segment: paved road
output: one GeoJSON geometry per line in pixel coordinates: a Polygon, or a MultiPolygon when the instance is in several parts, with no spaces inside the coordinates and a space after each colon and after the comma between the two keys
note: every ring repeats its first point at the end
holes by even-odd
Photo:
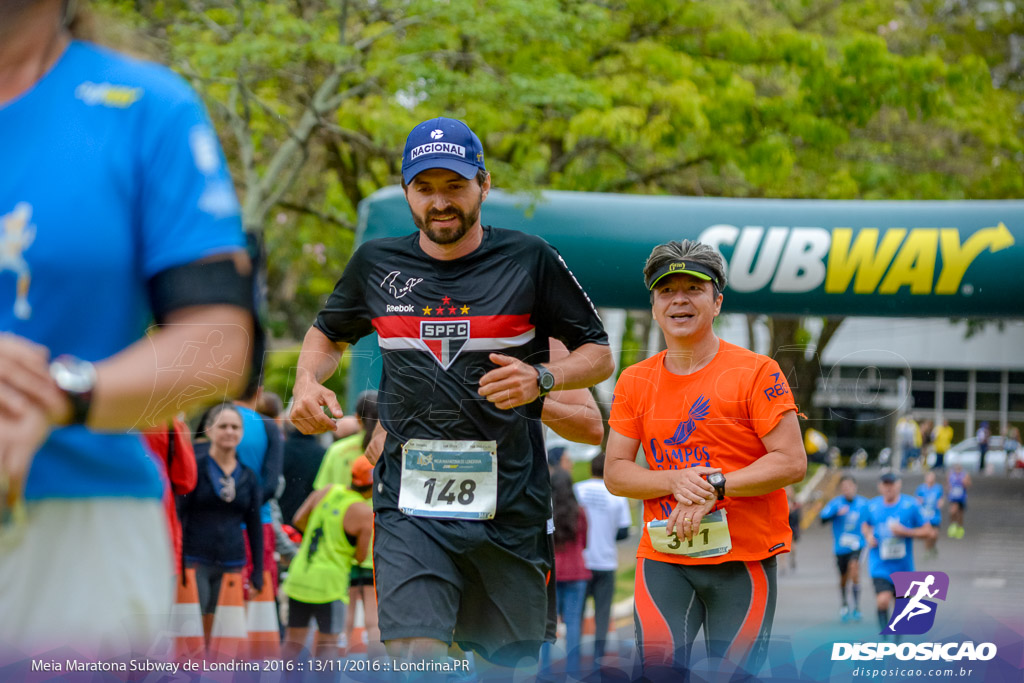
{"type": "MultiPolygon", "coordinates": [[[[963,539],[949,539],[945,533],[945,519],[938,543],[938,557],[925,558],[919,541],[915,541],[916,569],[944,571],[950,577],[949,597],[937,611],[936,624],[927,636],[933,639],[959,635],[967,626],[990,619],[1024,630],[1024,478],[976,477],[969,495],[965,522],[966,534],[963,539]]],[[[843,625],[838,622],[839,599],[830,528],[814,521],[803,535],[797,546],[797,569],[779,576],[780,597],[774,631],[776,635],[797,637],[815,634],[809,641],[844,640],[875,640],[879,629],[873,605],[874,592],[866,571],[862,572],[862,610],[866,619],[860,624],[843,625]]],[[[877,494],[878,470],[855,472],[861,495],[877,494]]],[[[919,474],[906,474],[903,480],[903,491],[911,496],[924,477],[919,474]]]]}
{"type": "MultiPolygon", "coordinates": [[[[935,624],[928,634],[917,638],[929,641],[957,640],[1003,640],[999,651],[1020,660],[1024,634],[1024,478],[976,477],[969,495],[964,540],[949,539],[945,533],[945,521],[939,537],[937,558],[924,558],[922,548],[916,548],[917,570],[936,570],[948,573],[951,583],[947,600],[938,606],[935,624]]],[[[831,529],[811,518],[796,547],[796,568],[791,570],[788,556],[780,556],[779,599],[773,635],[774,667],[771,659],[762,674],[785,675],[788,671],[783,660],[795,661],[798,670],[819,649],[837,642],[877,641],[879,631],[874,603],[875,597],[865,561],[861,581],[861,610],[866,618],[858,624],[840,624],[839,617],[838,577],[832,548],[831,529]]],[[[633,630],[630,617],[618,619],[616,634],[620,645],[618,658],[607,657],[603,664],[625,671],[631,665],[633,630]]],[[[854,471],[861,494],[870,498],[877,495],[878,469],[854,471]]],[[[923,477],[918,472],[904,475],[903,491],[911,496],[923,477]]],[[[630,560],[631,548],[623,547],[623,565],[630,560]]],[[[619,605],[620,615],[628,614],[628,605],[619,605]]],[[[588,654],[589,644],[584,640],[584,655],[588,654]]],[[[834,484],[824,492],[833,496],[834,484]]],[[[1014,665],[1024,669],[1024,661],[1017,661],[1014,665]]]]}

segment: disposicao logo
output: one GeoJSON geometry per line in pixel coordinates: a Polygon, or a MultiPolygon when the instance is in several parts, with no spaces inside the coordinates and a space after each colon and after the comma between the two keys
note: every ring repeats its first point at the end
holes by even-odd
{"type": "MultiPolygon", "coordinates": [[[[921,635],[933,628],[938,605],[935,600],[946,601],[949,585],[949,576],[942,571],[925,572],[894,572],[891,577],[897,595],[892,616],[882,635],[921,635]]],[[[950,642],[898,643],[892,642],[834,643],[831,657],[832,661],[845,660],[881,660],[888,656],[895,656],[898,660],[937,661],[985,661],[993,659],[997,653],[997,646],[988,642],[978,644],[967,642],[950,642]]]]}

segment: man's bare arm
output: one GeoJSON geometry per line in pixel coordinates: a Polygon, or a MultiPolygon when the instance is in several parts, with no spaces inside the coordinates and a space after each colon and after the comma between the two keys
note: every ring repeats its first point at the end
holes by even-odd
{"type": "Polygon", "coordinates": [[[334,373],[348,344],[332,342],[317,328],[311,327],[305,336],[297,365],[296,380],[293,390],[293,403],[290,419],[296,428],[304,434],[317,434],[336,429],[336,419],[342,417],[344,413],[334,393],[323,386],[322,382],[334,373]],[[331,412],[330,416],[324,412],[324,408],[331,412]]]}
{"type": "Polygon", "coordinates": [[[388,433],[378,421],[370,441],[364,453],[371,464],[375,465],[381,456],[386,439],[388,433]]]}
{"type": "Polygon", "coordinates": [[[315,507],[331,490],[331,485],[326,487],[312,491],[303,502],[298,510],[294,514],[291,523],[296,529],[304,532],[309,517],[315,507]]]}
{"type": "MultiPolygon", "coordinates": [[[[604,435],[604,426],[602,416],[591,392],[586,389],[552,391],[545,399],[542,415],[542,421],[557,434],[571,441],[596,445],[602,442],[604,435]]],[[[550,360],[555,362],[568,357],[569,351],[560,340],[549,338],[550,360]]]]}
{"type": "MultiPolygon", "coordinates": [[[[498,367],[481,377],[479,393],[501,409],[509,409],[530,403],[538,398],[540,392],[537,382],[537,370],[531,365],[509,356],[493,353],[489,357],[498,367]]],[[[555,379],[554,390],[565,390],[587,388],[609,377],[615,369],[609,346],[589,343],[578,348],[562,359],[545,364],[555,379]]]]}
{"type": "Polygon", "coordinates": [[[574,442],[598,445],[602,442],[604,435],[604,428],[602,416],[590,391],[586,389],[577,389],[573,390],[552,392],[545,398],[542,416],[542,422],[560,436],[574,442]]]}
{"type": "Polygon", "coordinates": [[[373,514],[371,508],[365,503],[353,503],[347,510],[343,520],[343,530],[348,534],[357,538],[354,555],[356,562],[362,563],[371,552],[371,543],[373,532],[373,514]]]}

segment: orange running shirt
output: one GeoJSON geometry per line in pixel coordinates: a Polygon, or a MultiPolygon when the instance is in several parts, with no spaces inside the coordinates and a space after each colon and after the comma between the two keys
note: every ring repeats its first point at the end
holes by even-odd
{"type": "MultiPolygon", "coordinates": [[[[617,433],[640,441],[650,470],[663,470],[699,466],[719,467],[724,474],[748,466],[767,452],[760,439],[775,427],[787,411],[797,409],[786,379],[775,360],[721,340],[718,352],[708,365],[691,375],[673,375],[664,366],[665,351],[623,370],[617,383],[609,423],[617,433]]],[[[789,550],[792,536],[788,521],[789,509],[785,492],[781,489],[759,497],[726,497],[722,504],[726,509],[733,550],[721,556],[700,559],[659,552],[652,547],[645,526],[636,557],[681,564],[716,564],[728,561],[760,560],[789,550]]],[[[668,517],[675,503],[673,496],[644,500],[644,523],[668,517]]]]}

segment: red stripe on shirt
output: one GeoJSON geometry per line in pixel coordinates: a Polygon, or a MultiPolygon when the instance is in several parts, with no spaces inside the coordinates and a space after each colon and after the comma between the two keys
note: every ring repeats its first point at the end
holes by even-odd
{"type": "Polygon", "coordinates": [[[442,323],[452,321],[470,321],[471,338],[493,338],[514,337],[534,329],[529,314],[516,314],[512,315],[447,315],[443,317],[415,316],[382,316],[372,319],[372,324],[381,338],[420,338],[420,322],[442,323]]]}

